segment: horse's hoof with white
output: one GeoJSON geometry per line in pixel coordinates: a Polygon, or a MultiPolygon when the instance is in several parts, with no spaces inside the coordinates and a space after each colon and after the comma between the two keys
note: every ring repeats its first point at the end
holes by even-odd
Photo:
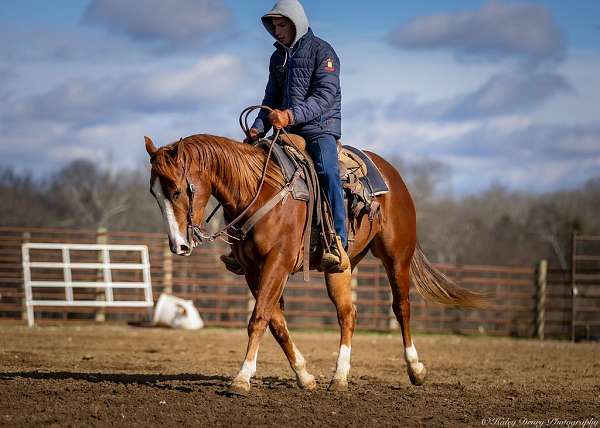
{"type": "Polygon", "coordinates": [[[348,390],[348,384],[347,380],[337,379],[333,379],[330,384],[328,388],[329,391],[343,392],[348,390]]]}
{"type": "Polygon", "coordinates": [[[410,379],[411,383],[416,386],[421,386],[424,382],[426,377],[427,371],[424,365],[419,362],[414,367],[410,366],[407,371],[410,379]]]}
{"type": "Polygon", "coordinates": [[[315,378],[313,375],[307,374],[309,375],[302,376],[304,377],[297,376],[297,383],[300,388],[308,391],[312,391],[316,389],[317,385],[315,378]]]}
{"type": "Polygon", "coordinates": [[[239,380],[235,379],[229,387],[227,391],[227,395],[238,396],[248,396],[250,392],[251,387],[249,382],[243,380],[239,380]]]}

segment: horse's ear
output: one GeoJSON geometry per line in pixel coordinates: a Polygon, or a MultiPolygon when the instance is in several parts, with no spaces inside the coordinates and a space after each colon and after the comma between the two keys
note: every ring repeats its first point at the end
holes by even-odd
{"type": "Polygon", "coordinates": [[[184,160],[184,151],[183,142],[181,138],[178,143],[176,145],[176,159],[177,163],[182,164],[183,164],[184,160]]]}
{"type": "Polygon", "coordinates": [[[145,142],[145,146],[147,151],[150,156],[154,155],[154,154],[157,150],[157,149],[150,137],[144,136],[145,142]]]}

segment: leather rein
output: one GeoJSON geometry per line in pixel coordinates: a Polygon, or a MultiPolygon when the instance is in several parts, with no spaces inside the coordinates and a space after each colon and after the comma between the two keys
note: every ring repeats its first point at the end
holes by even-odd
{"type": "MultiPolygon", "coordinates": [[[[258,188],[256,193],[252,200],[240,214],[216,232],[212,234],[206,234],[206,227],[222,204],[220,202],[201,225],[194,223],[194,200],[196,189],[185,171],[185,177],[187,185],[187,194],[189,201],[187,217],[187,238],[189,243],[194,246],[204,241],[212,242],[219,237],[229,243],[228,239],[223,238],[223,236],[240,241],[245,239],[247,233],[256,223],[263,216],[289,193],[296,178],[296,176],[288,183],[269,201],[252,216],[239,228],[235,227],[256,202],[264,184],[268,167],[272,154],[273,146],[279,137],[282,130],[286,135],[286,130],[277,129],[272,139],[261,138],[259,141],[269,141],[269,150],[266,158],[258,188]]],[[[250,129],[248,125],[248,116],[254,111],[258,109],[272,110],[269,106],[257,105],[248,107],[242,111],[239,118],[239,122],[242,129],[246,136],[250,138],[250,129]]]]}

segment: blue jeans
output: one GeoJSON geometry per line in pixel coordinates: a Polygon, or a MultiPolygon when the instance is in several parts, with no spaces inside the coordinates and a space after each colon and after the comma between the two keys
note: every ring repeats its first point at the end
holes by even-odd
{"type": "Polygon", "coordinates": [[[340,236],[343,246],[347,248],[346,213],[344,204],[343,191],[340,179],[339,167],[336,141],[335,137],[329,134],[324,134],[307,141],[306,149],[313,161],[320,184],[332,208],[333,220],[336,234],[340,236]]]}

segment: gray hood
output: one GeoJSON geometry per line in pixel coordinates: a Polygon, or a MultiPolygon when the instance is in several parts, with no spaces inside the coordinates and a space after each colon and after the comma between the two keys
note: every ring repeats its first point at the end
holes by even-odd
{"type": "Polygon", "coordinates": [[[291,20],[295,26],[296,32],[295,39],[291,46],[292,48],[297,42],[297,41],[307,33],[309,28],[309,22],[302,5],[298,0],[279,0],[270,11],[261,18],[262,22],[269,33],[276,39],[273,26],[271,22],[271,18],[276,17],[285,17],[291,20]]]}

